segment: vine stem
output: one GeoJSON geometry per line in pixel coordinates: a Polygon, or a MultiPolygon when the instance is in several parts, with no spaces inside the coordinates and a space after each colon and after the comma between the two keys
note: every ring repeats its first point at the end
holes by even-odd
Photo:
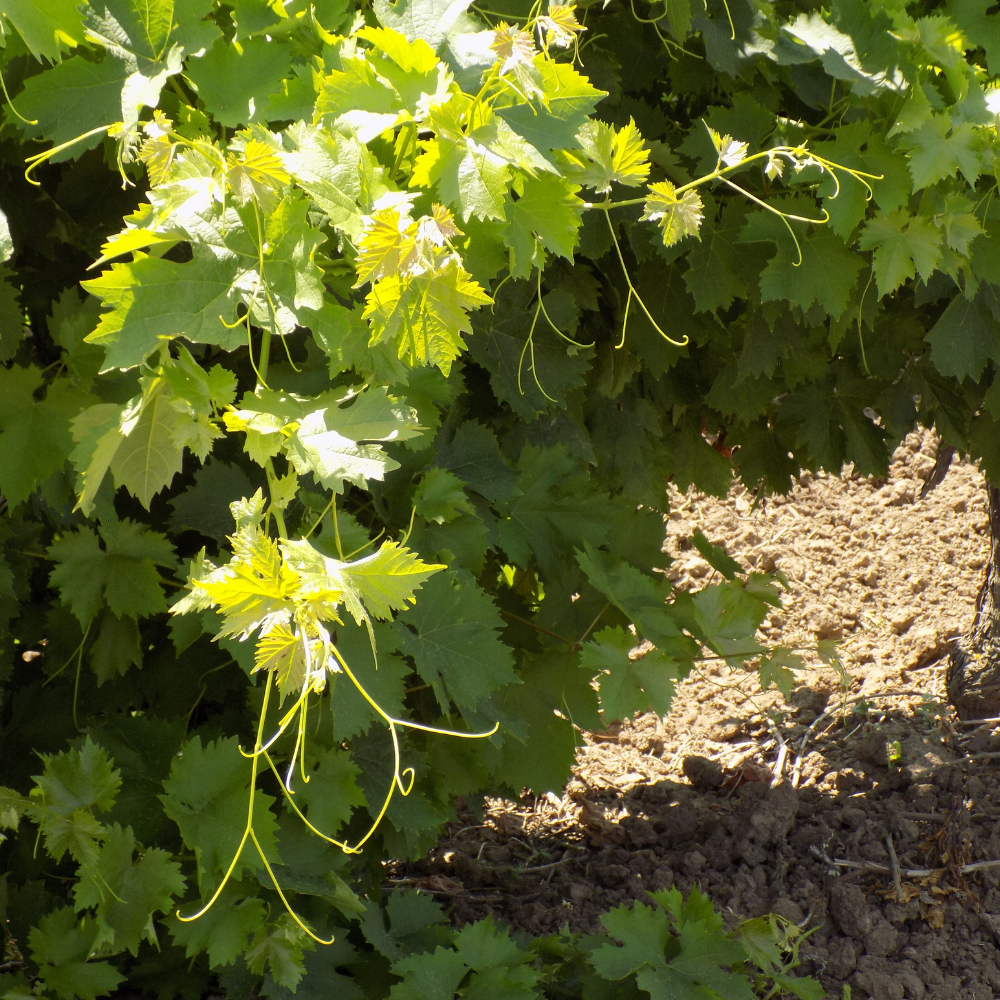
{"type": "Polygon", "coordinates": [[[217,901],[234,872],[248,840],[252,842],[279,896],[287,911],[298,926],[313,940],[320,944],[327,945],[334,943],[335,938],[323,939],[310,929],[298,916],[290,905],[281,887],[257,837],[253,828],[254,805],[259,757],[262,748],[263,734],[266,716],[273,685],[274,672],[268,671],[259,721],[255,741],[255,751],[252,757],[249,800],[247,820],[240,842],[225,875],[210,899],[201,910],[189,916],[183,916],[178,908],[176,912],[177,919],[186,923],[195,921],[208,912],[217,901]]]}

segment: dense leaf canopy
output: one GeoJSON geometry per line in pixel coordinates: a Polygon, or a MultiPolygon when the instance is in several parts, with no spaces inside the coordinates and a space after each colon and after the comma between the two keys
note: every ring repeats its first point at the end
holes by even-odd
{"type": "MultiPolygon", "coordinates": [[[[1000,477],[1000,204],[994,204],[1000,158],[1000,24],[986,2],[671,0],[590,3],[301,0],[0,0],[1,73],[9,96],[0,146],[0,709],[2,913],[20,955],[0,994],[92,999],[127,984],[197,998],[216,974],[225,989],[285,998],[309,971],[330,995],[422,997],[539,995],[539,963],[489,924],[452,935],[422,897],[391,897],[388,930],[378,908],[382,858],[419,856],[455,814],[455,798],[561,790],[582,734],[647,709],[667,713],[677,681],[711,656],[789,691],[800,657],[756,643],[756,628],[781,596],[781,580],[746,571],[700,535],[692,540],[718,573],[699,593],[671,594],[662,547],[668,483],[724,496],[735,472],[754,491],[784,491],[801,468],[880,475],[900,437],[921,423],[1000,477]],[[340,929],[360,918],[369,971],[346,977],[357,956],[340,929]]],[[[611,942],[560,953],[571,980],[624,980],[651,996],[750,996],[742,960],[781,977],[768,953],[727,939],[702,901],[662,893],[657,905],[606,915],[611,942]]]]}

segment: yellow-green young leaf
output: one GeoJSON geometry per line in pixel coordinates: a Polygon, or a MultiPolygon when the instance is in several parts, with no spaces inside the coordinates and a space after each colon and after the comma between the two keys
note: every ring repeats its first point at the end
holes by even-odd
{"type": "Polygon", "coordinates": [[[375,553],[360,560],[343,564],[340,572],[345,584],[345,604],[356,621],[360,622],[363,617],[359,604],[374,618],[388,620],[393,610],[399,611],[416,602],[415,593],[428,578],[447,567],[439,564],[426,564],[414,553],[393,541],[384,543],[375,553]]]}
{"type": "Polygon", "coordinates": [[[704,214],[704,207],[700,196],[693,190],[685,191],[678,198],[675,186],[669,180],[650,184],[649,194],[646,199],[643,220],[659,222],[662,233],[664,245],[669,247],[690,235],[698,237],[704,214]]]}
{"type": "Polygon", "coordinates": [[[617,131],[611,126],[599,121],[588,121],[580,130],[577,137],[582,149],[565,154],[573,165],[572,176],[582,184],[601,193],[609,192],[613,182],[629,186],[639,186],[645,183],[650,170],[649,153],[634,122],[631,118],[627,125],[617,131]]]}
{"type": "Polygon", "coordinates": [[[283,477],[273,479],[270,488],[270,495],[271,505],[280,510],[285,510],[298,493],[298,476],[294,470],[283,477]]]}
{"type": "Polygon", "coordinates": [[[539,18],[537,26],[546,32],[545,41],[547,46],[559,48],[567,48],[575,42],[579,34],[587,30],[576,18],[576,4],[555,4],[549,3],[546,14],[539,18]]]}
{"type": "Polygon", "coordinates": [[[415,247],[416,226],[410,220],[402,218],[397,209],[391,208],[374,211],[358,244],[358,255],[356,263],[357,275],[355,287],[397,274],[415,247]]]}
{"type": "Polygon", "coordinates": [[[259,639],[256,647],[254,671],[269,671],[274,673],[282,698],[301,690],[306,674],[305,656],[301,639],[287,623],[279,622],[265,635],[259,639]]]}
{"type": "Polygon", "coordinates": [[[395,342],[398,355],[412,366],[435,365],[446,375],[450,373],[452,363],[466,346],[462,336],[472,332],[468,311],[492,303],[492,299],[452,255],[439,270],[407,277],[390,276],[379,281],[368,294],[363,316],[371,324],[372,343],[395,342]]]}
{"type": "Polygon", "coordinates": [[[404,111],[402,99],[394,87],[379,76],[363,53],[353,57],[345,55],[340,58],[341,69],[335,70],[323,79],[314,110],[314,121],[322,121],[328,125],[347,125],[357,129],[358,139],[365,144],[395,125],[404,111]]]}
{"type": "Polygon", "coordinates": [[[729,135],[721,135],[709,126],[708,132],[719,159],[719,163],[723,166],[728,167],[736,166],[745,159],[748,149],[748,144],[734,139],[729,135]]]}
{"type": "Polygon", "coordinates": [[[238,202],[245,205],[254,196],[265,205],[288,185],[291,179],[280,158],[280,150],[257,139],[251,139],[246,143],[241,156],[231,156],[227,179],[238,202]]]}
{"type": "Polygon", "coordinates": [[[389,620],[393,610],[401,610],[415,602],[414,594],[426,580],[445,566],[426,564],[413,552],[393,541],[383,543],[379,550],[364,558],[349,563],[324,556],[307,539],[281,542],[286,563],[300,581],[298,594],[302,599],[331,601],[340,598],[358,623],[370,618],[389,620]]]}
{"type": "MultiPolygon", "coordinates": [[[[238,636],[243,640],[260,627],[266,634],[276,625],[290,620],[295,608],[293,601],[299,581],[296,575],[286,567],[278,550],[278,544],[254,524],[239,528],[232,538],[234,555],[228,564],[211,570],[207,575],[191,580],[192,597],[205,600],[219,609],[225,621],[218,637],[238,636]]],[[[171,609],[175,613],[185,613],[189,608],[185,598],[171,609]]]]}
{"type": "Polygon", "coordinates": [[[399,32],[391,28],[366,26],[357,32],[357,37],[367,41],[405,72],[426,75],[437,69],[438,61],[434,49],[421,38],[416,38],[411,41],[399,32]]]}

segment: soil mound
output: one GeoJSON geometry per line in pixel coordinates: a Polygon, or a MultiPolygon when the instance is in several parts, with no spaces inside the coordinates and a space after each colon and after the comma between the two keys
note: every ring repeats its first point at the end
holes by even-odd
{"type": "Polygon", "coordinates": [[[789,704],[776,692],[761,693],[755,676],[708,661],[680,686],[672,714],[663,720],[649,714],[588,738],[565,794],[493,803],[482,823],[470,815],[422,862],[397,869],[392,883],[416,885],[452,903],[459,923],[491,913],[533,933],[594,929],[602,911],[657,888],[700,886],[732,922],[774,911],[814,931],[803,947],[805,966],[837,1000],[848,983],[855,997],[879,1000],[988,1000],[1000,994],[1000,728],[959,724],[944,697],[949,645],[969,625],[988,549],[985,491],[977,469],[956,460],[942,484],[921,499],[921,487],[934,466],[936,442],[930,434],[913,434],[898,448],[888,480],[803,475],[791,495],[758,505],[739,487],[724,502],[694,494],[673,496],[667,543],[676,587],[701,587],[713,571],[687,540],[697,527],[746,566],[783,572],[791,588],[783,611],[773,613],[760,629],[763,642],[814,648],[818,639],[839,639],[847,671],[838,675],[812,653],[789,704]]]}

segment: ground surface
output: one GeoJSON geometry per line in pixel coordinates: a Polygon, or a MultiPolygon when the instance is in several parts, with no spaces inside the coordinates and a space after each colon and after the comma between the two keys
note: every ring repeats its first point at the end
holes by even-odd
{"type": "Polygon", "coordinates": [[[602,911],[668,885],[703,888],[732,922],[772,911],[816,929],[803,948],[805,970],[820,978],[832,999],[849,983],[855,999],[989,1000],[1000,995],[1000,867],[961,871],[961,866],[1000,857],[1000,729],[959,725],[945,704],[944,677],[949,644],[969,622],[987,553],[987,524],[981,475],[956,461],[942,484],[921,500],[921,485],[934,464],[935,441],[915,434],[897,451],[888,481],[805,476],[791,494],[756,509],[740,488],[724,502],[693,495],[674,497],[667,542],[676,586],[699,588],[712,571],[686,540],[696,527],[746,565],[785,573],[791,588],[784,611],[772,614],[760,632],[769,643],[808,648],[822,638],[840,638],[849,676],[842,678],[812,655],[790,704],[774,691],[762,696],[755,676],[710,664],[683,683],[667,720],[647,715],[587,741],[565,795],[494,804],[482,824],[471,817],[422,862],[393,872],[399,882],[415,884],[452,903],[459,923],[491,912],[533,933],[552,932],[567,922],[578,931],[593,930],[602,911]],[[899,875],[893,878],[889,837],[899,875]],[[888,767],[890,753],[903,765],[888,767]]]}

